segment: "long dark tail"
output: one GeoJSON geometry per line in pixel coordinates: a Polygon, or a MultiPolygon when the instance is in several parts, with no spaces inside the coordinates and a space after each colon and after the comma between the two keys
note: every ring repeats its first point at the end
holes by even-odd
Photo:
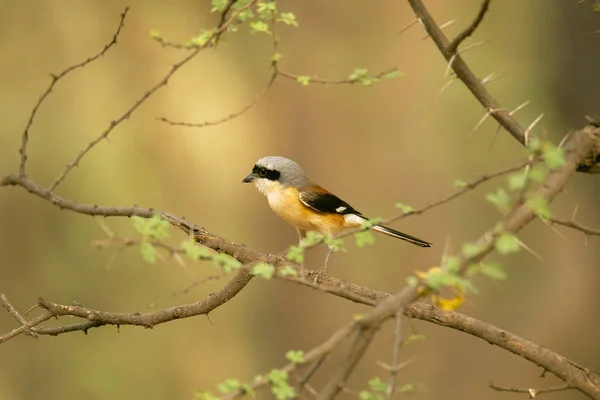
{"type": "Polygon", "coordinates": [[[433,245],[430,243],[415,237],[409,235],[391,228],[380,225],[375,225],[371,228],[374,230],[388,235],[408,242],[415,245],[422,247],[430,247],[433,245]]]}

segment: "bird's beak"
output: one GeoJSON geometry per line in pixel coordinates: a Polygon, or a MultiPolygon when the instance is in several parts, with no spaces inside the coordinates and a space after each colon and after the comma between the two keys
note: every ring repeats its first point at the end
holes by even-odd
{"type": "Polygon", "coordinates": [[[242,183],[250,183],[254,181],[254,176],[252,173],[248,175],[242,180],[242,183]]]}

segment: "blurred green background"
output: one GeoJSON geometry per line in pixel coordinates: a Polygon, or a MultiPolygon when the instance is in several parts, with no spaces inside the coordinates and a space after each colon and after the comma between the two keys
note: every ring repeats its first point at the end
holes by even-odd
{"type": "MultiPolygon", "coordinates": [[[[484,111],[459,81],[443,92],[445,62],[419,25],[397,35],[414,17],[406,2],[286,1],[280,2],[280,10],[296,13],[300,28],[280,27],[281,68],[292,73],[342,80],[357,66],[377,72],[396,66],[407,76],[370,87],[310,85],[306,88],[290,80],[278,80],[265,99],[239,118],[214,127],[191,129],[169,126],[155,117],[197,122],[220,118],[240,109],[261,91],[269,77],[270,38],[244,29],[213,50],[204,51],[89,154],[58,189],[60,196],[93,204],[153,207],[181,215],[217,234],[265,252],[277,253],[296,241],[296,231],[271,213],[263,196],[240,182],[259,157],[282,154],[299,162],[311,177],[369,216],[392,216],[398,201],[418,207],[451,193],[453,179],[469,180],[519,161],[527,155],[519,144],[502,131],[489,151],[496,124],[489,120],[470,139],[468,135],[484,111]]],[[[229,377],[250,380],[254,375],[284,364],[287,349],[310,349],[365,307],[289,283],[255,279],[233,300],[211,314],[212,323],[204,316],[165,324],[150,330],[136,327],[104,328],[35,340],[21,335],[0,347],[0,399],[192,399],[197,389],[207,389],[229,377]]],[[[183,41],[218,22],[207,1],[0,1],[0,176],[18,171],[20,137],[34,103],[50,81],[48,76],[94,54],[110,39],[125,5],[132,7],[119,43],[101,59],[61,81],[39,113],[31,131],[29,174],[38,183],[48,185],[72,158],[183,56],[182,52],[163,48],[149,37],[152,28],[174,41],[183,41]]],[[[1,188],[0,193],[0,289],[21,312],[34,305],[38,294],[63,304],[75,301],[92,308],[114,311],[147,311],[152,303],[162,300],[161,306],[197,301],[224,285],[225,279],[204,284],[184,296],[171,296],[197,279],[217,273],[210,264],[144,263],[136,249],[94,249],[91,241],[107,237],[96,219],[61,210],[19,188],[1,188]]],[[[466,59],[481,78],[494,71],[505,76],[487,86],[505,107],[513,108],[529,99],[532,103],[517,115],[525,127],[542,112],[546,115],[535,130],[558,141],[569,129],[582,127],[584,114],[598,115],[599,28],[600,20],[591,10],[592,1],[506,0],[493,2],[490,13],[470,43],[484,39],[488,42],[467,53],[466,59]]],[[[509,271],[509,281],[476,280],[482,294],[471,297],[461,311],[492,323],[545,346],[589,368],[600,369],[599,328],[600,239],[591,237],[586,247],[583,234],[558,228],[560,235],[536,221],[523,230],[520,238],[545,259],[540,260],[525,252],[500,259],[509,271]]],[[[393,226],[435,243],[431,251],[379,236],[375,246],[359,250],[350,242],[347,253],[334,255],[328,271],[339,278],[389,292],[401,288],[408,273],[438,264],[446,243],[450,251],[475,238],[502,216],[483,197],[496,184],[490,183],[457,201],[393,226]]],[[[403,324],[408,332],[424,333],[428,340],[401,351],[403,360],[417,354],[418,360],[400,373],[399,382],[422,382],[428,391],[419,398],[501,399],[508,396],[487,389],[488,380],[500,385],[546,387],[558,383],[554,377],[540,378],[540,368],[467,335],[418,321],[403,324]]],[[[577,204],[579,222],[600,226],[598,177],[578,174],[552,207],[554,214],[568,218],[577,204]]],[[[375,361],[390,362],[394,324],[387,324],[348,383],[352,389],[362,390],[370,377],[388,375],[375,361]]],[[[439,23],[459,19],[445,31],[452,36],[473,19],[480,1],[430,1],[425,2],[439,23]]],[[[119,236],[135,236],[130,220],[113,218],[100,220],[119,236]]],[[[5,311],[0,312],[0,332],[6,333],[17,325],[5,311]]],[[[315,381],[317,388],[339,359],[338,350],[315,381]]],[[[307,263],[319,266],[325,251],[321,248],[310,251],[307,263]]],[[[581,399],[580,393],[546,394],[546,398],[581,399]]],[[[174,230],[171,239],[175,245],[186,238],[174,230]]]]}

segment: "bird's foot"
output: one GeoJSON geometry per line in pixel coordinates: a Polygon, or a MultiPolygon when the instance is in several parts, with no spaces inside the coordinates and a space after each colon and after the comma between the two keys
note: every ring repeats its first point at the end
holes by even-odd
{"type": "Polygon", "coordinates": [[[310,276],[314,275],[313,282],[315,284],[317,284],[319,279],[325,272],[326,271],[326,267],[323,267],[317,270],[313,270],[309,272],[309,276],[310,276]]]}

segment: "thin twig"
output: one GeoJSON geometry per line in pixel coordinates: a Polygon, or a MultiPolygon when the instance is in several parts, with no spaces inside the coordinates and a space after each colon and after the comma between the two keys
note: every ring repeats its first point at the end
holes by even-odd
{"type": "Polygon", "coordinates": [[[24,327],[24,332],[25,334],[34,338],[38,338],[38,335],[34,332],[28,327],[28,323],[18,312],[12,305],[8,300],[3,292],[0,296],[0,302],[4,308],[8,311],[10,315],[18,321],[24,327]]]}
{"type": "Polygon", "coordinates": [[[489,9],[490,0],[484,0],[476,17],[469,27],[468,27],[459,34],[448,44],[447,51],[450,53],[455,53],[459,45],[466,39],[474,33],[479,26],[483,20],[486,14],[489,9]]]}
{"type": "Polygon", "coordinates": [[[397,312],[395,317],[396,321],[394,336],[394,342],[392,350],[392,363],[389,370],[390,375],[387,387],[386,392],[388,399],[392,399],[396,391],[397,379],[400,367],[400,362],[399,358],[400,354],[400,349],[403,341],[402,336],[402,320],[404,312],[404,307],[397,312]]]}
{"type": "MultiPolygon", "coordinates": [[[[309,76],[309,82],[312,83],[331,85],[354,84],[361,83],[364,78],[352,78],[340,79],[337,80],[320,78],[316,76],[309,76]]],[[[397,68],[391,68],[391,69],[366,77],[365,78],[370,79],[380,79],[393,72],[397,71],[397,68]]],[[[297,81],[302,76],[279,70],[278,74],[285,78],[297,81]]]]}
{"type": "Polygon", "coordinates": [[[239,110],[219,119],[197,123],[181,121],[174,121],[164,117],[156,117],[157,120],[173,126],[180,126],[196,128],[201,128],[218,125],[231,120],[240,116],[252,108],[262,99],[266,96],[276,79],[277,73],[273,72],[270,77],[264,89],[249,103],[239,110]]]}
{"type": "Polygon", "coordinates": [[[491,382],[488,382],[488,386],[495,391],[501,392],[524,393],[529,395],[529,399],[535,399],[539,395],[547,393],[557,392],[570,390],[575,389],[568,384],[551,387],[539,389],[529,388],[515,388],[499,386],[491,382]]]}
{"type": "Polygon", "coordinates": [[[171,77],[182,67],[198,55],[204,49],[210,46],[214,38],[218,37],[237,17],[240,13],[255,4],[259,0],[253,0],[233,14],[231,18],[217,30],[210,37],[203,45],[197,47],[188,55],[178,62],[173,65],[167,74],[148,90],[126,111],[119,117],[111,122],[107,128],[97,137],[86,146],[79,153],[66,167],[49,187],[48,190],[52,191],[61,183],[74,167],[78,165],[82,158],[100,142],[108,137],[111,132],[124,121],[130,118],[133,112],[139,107],[156,92],[161,88],[167,85],[171,77]]]}
{"type": "Polygon", "coordinates": [[[580,231],[587,236],[600,236],[600,229],[591,228],[576,222],[572,220],[567,220],[556,218],[551,218],[550,221],[553,224],[561,225],[570,228],[580,231]]]}
{"type": "Polygon", "coordinates": [[[323,389],[317,395],[316,400],[329,400],[334,398],[342,389],[346,381],[362,357],[364,353],[374,337],[380,323],[366,323],[360,328],[356,334],[352,344],[340,366],[335,370],[323,389]]]}
{"type": "Polygon", "coordinates": [[[300,394],[302,390],[308,382],[321,366],[327,357],[328,355],[324,354],[316,360],[309,369],[299,381],[296,390],[296,394],[300,394]]]}
{"type": "Polygon", "coordinates": [[[126,7],[124,11],[120,16],[120,20],[117,29],[110,42],[105,45],[101,51],[93,56],[88,58],[82,62],[69,66],[68,68],[56,75],[50,74],[51,82],[47,89],[40,97],[32,110],[22,136],[22,143],[19,152],[21,157],[20,161],[19,173],[22,177],[26,175],[27,148],[29,137],[29,131],[34,121],[34,119],[39,109],[43,103],[50,94],[59,80],[74,70],[81,68],[98,59],[104,55],[109,49],[115,45],[124,25],[125,19],[130,7],[126,7]]]}

